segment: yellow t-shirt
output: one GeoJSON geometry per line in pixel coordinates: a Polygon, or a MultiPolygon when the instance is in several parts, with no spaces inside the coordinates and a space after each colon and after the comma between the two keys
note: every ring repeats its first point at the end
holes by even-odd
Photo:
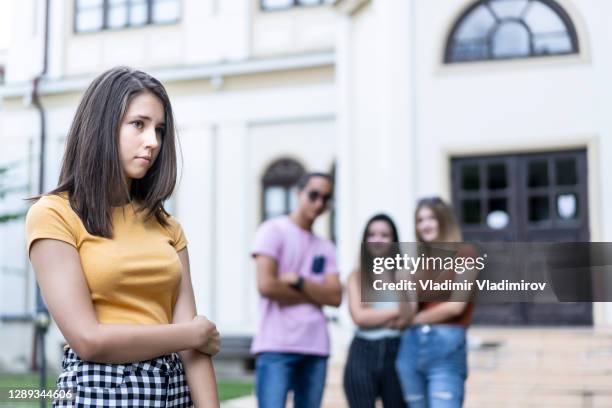
{"type": "Polygon", "coordinates": [[[89,234],[78,216],[71,207],[67,198],[60,195],[49,195],[43,197],[30,208],[26,221],[26,226],[28,253],[34,241],[47,238],[63,241],[75,247],[79,254],[84,275],[90,290],[92,300],[99,323],[132,324],[170,324],[181,278],[181,264],[177,253],[188,245],[180,225],[172,216],[168,218],[169,226],[161,226],[154,217],[146,221],[144,213],[136,213],[131,204],[113,209],[113,238],[109,239],[89,234]]]}

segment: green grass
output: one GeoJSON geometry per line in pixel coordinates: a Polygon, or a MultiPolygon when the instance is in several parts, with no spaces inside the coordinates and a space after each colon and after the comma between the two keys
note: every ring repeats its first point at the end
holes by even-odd
{"type": "Polygon", "coordinates": [[[221,401],[222,401],[252,394],[254,393],[253,382],[251,381],[218,380],[218,385],[219,397],[221,401]]]}
{"type": "MultiPolygon", "coordinates": [[[[39,388],[39,382],[38,374],[26,373],[28,374],[0,374],[0,403],[0,407],[9,406],[5,400],[8,389],[39,388]]],[[[219,396],[221,401],[248,395],[253,393],[253,381],[218,380],[218,386],[219,396]]],[[[55,389],[55,382],[57,378],[57,373],[49,373],[47,376],[47,387],[50,389],[55,389]]],[[[21,408],[38,406],[38,404],[18,403],[20,404],[13,404],[21,408]]],[[[50,400],[48,406],[51,406],[50,400]]]]}
{"type": "MultiPolygon", "coordinates": [[[[0,374],[0,388],[39,388],[39,373],[27,373],[25,374],[0,374]]],[[[57,373],[47,373],[47,387],[54,389],[57,377],[57,373]]]]}
{"type": "MultiPolygon", "coordinates": [[[[9,390],[28,389],[39,389],[39,377],[38,373],[15,374],[8,374],[0,373],[0,407],[29,408],[36,408],[40,407],[40,402],[34,401],[23,401],[11,400],[9,403],[8,396],[9,390]]],[[[47,388],[53,390],[56,386],[57,373],[51,372],[47,374],[47,388]]],[[[52,399],[47,399],[46,407],[52,407],[52,399]]]]}

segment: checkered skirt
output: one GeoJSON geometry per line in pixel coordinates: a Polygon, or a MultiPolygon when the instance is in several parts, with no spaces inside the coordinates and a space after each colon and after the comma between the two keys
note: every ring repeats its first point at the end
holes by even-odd
{"type": "Polygon", "coordinates": [[[56,400],[52,403],[54,407],[166,407],[176,407],[185,408],[193,406],[183,366],[179,356],[175,353],[146,361],[128,364],[106,364],[83,361],[72,349],[68,348],[63,353],[62,372],[57,381],[58,390],[70,390],[73,394],[72,399],[56,400]]]}

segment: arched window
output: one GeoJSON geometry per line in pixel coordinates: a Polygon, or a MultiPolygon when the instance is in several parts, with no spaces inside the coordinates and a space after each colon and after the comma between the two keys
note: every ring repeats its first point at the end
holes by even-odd
{"type": "Polygon", "coordinates": [[[297,207],[296,192],[295,184],[305,172],[304,168],[297,162],[291,159],[284,158],[276,161],[269,166],[264,175],[262,182],[263,186],[262,191],[262,221],[276,216],[288,214],[297,207]]]}
{"type": "Polygon", "coordinates": [[[554,0],[481,0],[469,7],[458,20],[451,31],[445,50],[445,63],[454,63],[472,61],[536,57],[579,53],[579,46],[575,28],[568,14],[554,0]]]}

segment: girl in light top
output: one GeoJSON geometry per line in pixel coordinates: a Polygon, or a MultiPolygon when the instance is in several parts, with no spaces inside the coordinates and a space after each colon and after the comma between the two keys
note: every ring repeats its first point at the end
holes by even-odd
{"type": "Polygon", "coordinates": [[[165,89],[159,81],[143,72],[121,67],[109,70],[95,79],[86,91],[79,105],[69,132],[58,185],[54,190],[41,196],[29,211],[26,222],[28,252],[43,296],[51,314],[67,342],[57,387],[73,392],[72,399],[54,400],[54,406],[100,407],[110,406],[219,407],[215,377],[211,357],[219,351],[219,334],[214,324],[202,316],[197,316],[189,266],[187,243],[180,224],[165,211],[163,204],[171,195],[176,184],[177,167],[174,120],[171,105],[165,89]]]}
{"type": "MultiPolygon", "coordinates": [[[[361,289],[362,279],[371,280],[371,273],[362,277],[359,267],[348,278],[348,290],[349,310],[357,329],[350,347],[344,374],[344,389],[350,407],[374,408],[376,400],[381,399],[384,407],[405,407],[399,382],[395,369],[395,364],[401,332],[396,328],[400,314],[397,302],[383,302],[361,303],[361,289]]],[[[399,241],[396,226],[390,217],[384,214],[377,214],[368,221],[363,234],[362,243],[390,243],[399,241]]],[[[387,251],[390,247],[383,245],[380,249],[373,245],[361,250],[378,250],[387,251]]],[[[371,254],[379,257],[387,254],[371,254]]]]}

